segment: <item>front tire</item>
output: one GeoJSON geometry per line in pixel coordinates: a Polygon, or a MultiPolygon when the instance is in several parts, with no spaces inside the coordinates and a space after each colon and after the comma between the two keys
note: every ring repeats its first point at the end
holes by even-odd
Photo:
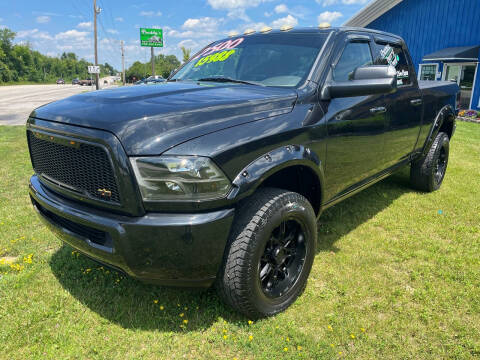
{"type": "Polygon", "coordinates": [[[217,277],[216,288],[221,298],[236,310],[253,319],[275,315],[289,307],[304,290],[314,260],[317,237],[317,228],[315,212],[307,199],[300,194],[273,188],[264,188],[242,203],[237,210],[237,214],[221,268],[217,277]]]}
{"type": "Polygon", "coordinates": [[[411,164],[410,178],[413,187],[421,191],[428,192],[432,192],[439,189],[444,179],[448,163],[449,153],[449,138],[446,133],[440,132],[436,137],[429,151],[426,156],[411,164]]]}

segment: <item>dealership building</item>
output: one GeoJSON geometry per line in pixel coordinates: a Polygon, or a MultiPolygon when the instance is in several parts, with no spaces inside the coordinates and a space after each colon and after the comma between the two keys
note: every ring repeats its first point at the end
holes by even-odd
{"type": "Polygon", "coordinates": [[[346,26],[364,27],[393,33],[402,36],[410,50],[413,63],[418,73],[418,80],[447,80],[457,82],[461,89],[461,109],[467,109],[480,110],[480,76],[478,67],[480,52],[480,0],[373,0],[358,13],[345,23],[346,26]]]}

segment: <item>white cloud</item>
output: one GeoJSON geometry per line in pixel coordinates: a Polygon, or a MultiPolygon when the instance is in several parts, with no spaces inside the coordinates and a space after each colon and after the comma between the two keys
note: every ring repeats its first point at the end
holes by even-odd
{"type": "Polygon", "coordinates": [[[40,31],[37,29],[30,29],[32,30],[27,30],[19,31],[16,36],[16,37],[20,39],[29,38],[33,40],[52,40],[53,38],[50,34],[46,32],[40,31]]]}
{"type": "Polygon", "coordinates": [[[169,26],[164,27],[164,31],[169,37],[182,38],[195,38],[214,39],[219,37],[219,32],[218,28],[220,23],[224,22],[223,18],[202,17],[204,18],[191,18],[187,19],[181,27],[181,31],[167,27],[169,26]]]}
{"type": "Polygon", "coordinates": [[[3,18],[0,18],[0,22],[3,22],[3,18]]]}
{"type": "Polygon", "coordinates": [[[77,29],[74,29],[63,32],[61,32],[55,35],[55,39],[60,40],[70,40],[68,41],[82,40],[86,38],[89,34],[88,32],[84,32],[76,30],[77,29]]]}
{"type": "Polygon", "coordinates": [[[158,12],[152,11],[141,11],[139,15],[142,16],[149,17],[158,16],[162,16],[162,14],[159,10],[158,12]]]}
{"type": "Polygon", "coordinates": [[[275,28],[280,28],[284,26],[295,26],[298,24],[298,20],[296,18],[289,14],[289,15],[283,18],[280,18],[272,22],[272,27],[275,28]]]}
{"type": "Polygon", "coordinates": [[[107,29],[106,32],[110,34],[118,34],[119,32],[117,30],[113,29],[107,29]]]}
{"type": "Polygon", "coordinates": [[[195,41],[191,39],[185,39],[187,40],[183,40],[177,44],[178,48],[184,47],[188,49],[190,49],[198,47],[198,43],[195,41]]]}
{"type": "Polygon", "coordinates": [[[361,4],[365,4],[370,0],[317,0],[315,1],[319,4],[321,4],[325,7],[340,3],[347,5],[361,4]]]}
{"type": "Polygon", "coordinates": [[[229,11],[227,15],[231,18],[234,19],[239,19],[245,21],[250,21],[250,19],[243,8],[239,8],[237,9],[233,9],[229,11]]]}
{"type": "Polygon", "coordinates": [[[87,29],[89,30],[93,29],[93,25],[92,22],[82,22],[77,25],[77,28],[83,29],[87,29]]]}
{"type": "Polygon", "coordinates": [[[284,4],[281,4],[277,5],[274,9],[274,11],[278,14],[282,13],[286,13],[289,12],[288,7],[284,4]]]}
{"type": "Polygon", "coordinates": [[[43,16],[39,16],[36,18],[36,22],[39,23],[48,23],[51,19],[51,17],[49,16],[41,15],[43,16]]]}
{"type": "Polygon", "coordinates": [[[117,17],[116,16],[115,21],[119,22],[123,22],[124,21],[123,17],[117,17]]]}
{"type": "Polygon", "coordinates": [[[229,10],[238,8],[242,8],[255,7],[264,2],[269,1],[267,0],[208,0],[208,3],[215,9],[224,9],[229,10]]]}
{"type": "Polygon", "coordinates": [[[370,0],[342,0],[342,3],[347,5],[358,4],[365,4],[370,0]]]}
{"type": "Polygon", "coordinates": [[[240,19],[244,21],[250,21],[250,19],[247,15],[245,11],[247,8],[256,7],[263,3],[268,2],[273,0],[208,0],[208,2],[213,9],[218,10],[228,10],[228,17],[235,19],[240,19]]]}
{"type": "Polygon", "coordinates": [[[331,11],[325,11],[318,16],[318,21],[319,23],[326,22],[331,23],[335,21],[337,19],[344,16],[343,15],[343,14],[337,11],[329,12],[331,11]]]}
{"type": "Polygon", "coordinates": [[[215,31],[218,27],[218,19],[213,18],[209,17],[202,17],[204,18],[193,19],[195,18],[190,18],[186,20],[182,26],[182,29],[186,30],[209,31],[215,31]]]}

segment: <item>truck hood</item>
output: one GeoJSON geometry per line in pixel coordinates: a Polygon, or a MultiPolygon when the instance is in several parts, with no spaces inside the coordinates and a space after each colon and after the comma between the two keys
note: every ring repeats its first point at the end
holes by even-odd
{"type": "Polygon", "coordinates": [[[38,108],[30,116],[36,118],[109,131],[120,139],[128,155],[159,155],[174,146],[200,136],[244,123],[258,120],[292,111],[297,97],[296,91],[292,89],[273,88],[249,85],[187,82],[171,82],[165,84],[123,87],[76,95],[38,108]]]}

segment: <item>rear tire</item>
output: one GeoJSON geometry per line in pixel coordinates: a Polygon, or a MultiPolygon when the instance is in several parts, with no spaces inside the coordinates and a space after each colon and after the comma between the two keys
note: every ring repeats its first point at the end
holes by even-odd
{"type": "Polygon", "coordinates": [[[314,260],[317,237],[317,226],[315,213],[309,201],[300,194],[273,188],[265,188],[260,190],[241,204],[238,209],[229,242],[226,248],[222,266],[216,279],[216,288],[221,298],[236,310],[253,319],[275,315],[289,307],[304,290],[314,260]]]}
{"type": "Polygon", "coordinates": [[[449,153],[449,138],[446,133],[440,132],[436,137],[427,155],[419,160],[411,164],[410,179],[413,187],[421,191],[428,192],[432,192],[439,189],[444,179],[448,163],[449,153]]]}

